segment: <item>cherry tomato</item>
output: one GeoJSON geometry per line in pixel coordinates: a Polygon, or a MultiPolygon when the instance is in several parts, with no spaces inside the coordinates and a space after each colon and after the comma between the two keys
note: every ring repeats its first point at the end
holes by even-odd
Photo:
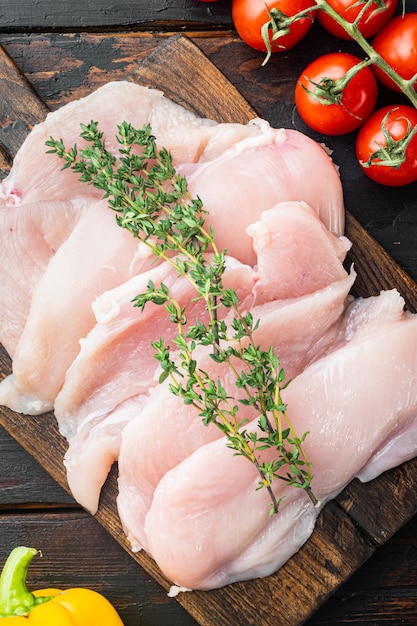
{"type": "MultiPolygon", "coordinates": [[[[357,25],[359,30],[365,38],[369,38],[375,35],[393,16],[398,4],[398,0],[384,0],[385,9],[381,9],[380,2],[374,1],[364,10],[367,0],[327,0],[328,5],[332,8],[349,23],[353,23],[362,11],[365,10],[357,25]]],[[[324,11],[319,9],[317,12],[317,18],[320,24],[329,32],[335,36],[347,40],[353,39],[331,16],[324,11]]]]}
{"type": "Polygon", "coordinates": [[[298,79],[295,89],[295,102],[300,116],[310,128],[327,135],[337,135],[349,133],[355,130],[367,119],[374,109],[377,97],[377,82],[372,72],[368,66],[364,66],[360,59],[348,53],[330,53],[316,59],[306,67],[298,79]]]}
{"type": "MultiPolygon", "coordinates": [[[[391,20],[376,36],[372,43],[373,47],[386,62],[403,78],[407,80],[411,79],[417,72],[417,13],[407,13],[391,20]]],[[[375,74],[382,84],[399,93],[401,90],[381,69],[374,65],[373,68],[375,74]]]]}
{"type": "Polygon", "coordinates": [[[413,107],[406,105],[390,105],[376,111],[364,124],[359,131],[356,143],[356,154],[360,165],[364,173],[371,179],[380,184],[393,187],[405,185],[417,180],[417,110],[413,107]]]}
{"type": "Polygon", "coordinates": [[[287,32],[273,41],[273,21],[279,26],[279,14],[290,18],[302,11],[306,11],[315,5],[315,0],[232,0],[232,17],[234,25],[241,39],[249,46],[257,50],[269,53],[269,46],[272,52],[284,51],[292,47],[304,37],[312,25],[314,18],[314,11],[294,21],[285,28],[287,32]],[[263,28],[269,26],[266,38],[263,34],[263,28]]]}

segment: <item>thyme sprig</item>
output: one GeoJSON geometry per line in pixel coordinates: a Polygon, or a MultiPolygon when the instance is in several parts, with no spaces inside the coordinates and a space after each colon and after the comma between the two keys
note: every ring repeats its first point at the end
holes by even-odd
{"type": "Polygon", "coordinates": [[[217,249],[213,229],[206,226],[206,213],[200,199],[191,197],[186,179],[175,171],[170,151],[158,148],[149,124],[137,130],[125,122],[118,126],[117,141],[120,147],[117,155],[107,150],[104,137],[96,121],[86,125],[81,125],[81,139],[85,142],[84,147],[67,149],[62,141],[50,137],[46,143],[49,151],[63,160],[63,169],[70,168],[79,175],[80,180],[101,190],[109,205],[116,213],[117,223],[149,246],[156,257],[171,264],[177,274],[190,282],[196,293],[194,301],[202,300],[208,321],[187,320],[187,309],[173,297],[165,284],[156,285],[149,280],[146,291],[136,296],[132,303],[142,310],[150,302],[164,307],[178,331],[170,346],[162,338],[151,343],[161,369],[159,382],[168,381],[170,391],[197,410],[205,425],[215,424],[226,437],[228,447],[254,464],[259,474],[257,489],[267,488],[271,501],[271,514],[277,513],[282,498],[277,499],[272,488],[273,481],[278,478],[293,486],[305,489],[312,501],[316,500],[311,490],[312,468],[303,450],[306,433],[299,437],[291,425],[281,393],[287,385],[283,368],[273,349],[263,350],[255,343],[255,332],[259,325],[250,312],[242,312],[237,292],[223,285],[227,251],[217,249]],[[201,366],[201,356],[208,352],[214,363],[231,369],[237,394],[230,395],[218,376],[214,377],[201,366]],[[242,406],[250,407],[258,416],[258,429],[252,429],[239,411],[242,406]],[[268,451],[268,460],[259,460],[262,451],[268,451]]]}

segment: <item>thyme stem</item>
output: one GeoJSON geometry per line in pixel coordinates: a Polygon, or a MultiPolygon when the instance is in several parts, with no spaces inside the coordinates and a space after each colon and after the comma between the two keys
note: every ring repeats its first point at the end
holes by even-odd
{"type": "Polygon", "coordinates": [[[160,383],[168,379],[170,391],[197,409],[205,425],[214,424],[226,435],[228,447],[255,465],[260,478],[257,489],[266,487],[271,500],[271,514],[277,513],[282,498],[277,499],[272,488],[273,479],[282,479],[286,484],[305,489],[314,505],[317,501],[311,491],[312,469],[302,447],[307,433],[298,438],[290,424],[281,395],[286,385],[284,372],[272,347],[265,352],[255,343],[254,334],[259,324],[250,313],[242,314],[237,293],[223,286],[226,251],[217,250],[214,233],[205,223],[205,212],[200,199],[191,197],[186,180],[175,172],[169,151],[157,147],[149,125],[137,130],[125,122],[118,127],[119,156],[115,156],[105,148],[105,140],[96,122],[81,126],[81,136],[87,147],[67,150],[62,140],[51,138],[45,144],[64,161],[63,169],[70,168],[80,175],[80,180],[101,190],[111,209],[115,211],[117,223],[149,246],[156,257],[171,264],[178,275],[189,281],[196,293],[196,300],[202,300],[209,321],[204,325],[200,320],[187,320],[187,310],[171,294],[163,283],[156,287],[150,280],[145,293],[136,295],[133,304],[143,310],[148,302],[164,306],[178,330],[171,349],[162,338],[151,343],[161,368],[160,383]],[[212,377],[197,363],[196,350],[198,346],[209,349],[212,361],[232,369],[236,390],[241,390],[243,397],[230,397],[218,377],[212,377]],[[250,407],[259,417],[257,430],[248,430],[246,426],[248,419],[240,417],[239,410],[243,406],[250,407]],[[272,461],[260,461],[264,450],[272,451],[272,461]]]}

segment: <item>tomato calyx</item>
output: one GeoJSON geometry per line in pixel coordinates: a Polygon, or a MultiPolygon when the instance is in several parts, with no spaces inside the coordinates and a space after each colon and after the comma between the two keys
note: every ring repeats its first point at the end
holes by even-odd
{"type": "Polygon", "coordinates": [[[314,89],[311,90],[301,83],[298,84],[313,98],[320,102],[323,106],[338,105],[344,107],[349,114],[358,119],[360,118],[344,106],[343,99],[343,93],[348,84],[356,74],[364,68],[370,65],[370,60],[366,59],[348,69],[342,77],[336,79],[323,76],[318,83],[306,77],[306,80],[313,85],[314,89]]]}
{"type": "Polygon", "coordinates": [[[265,58],[261,65],[264,66],[269,60],[273,52],[272,46],[279,48],[279,38],[283,37],[290,34],[290,28],[293,23],[304,17],[312,19],[311,12],[315,7],[311,7],[299,12],[295,15],[289,16],[277,8],[269,9],[265,4],[265,7],[269,20],[264,23],[261,28],[261,34],[267,53],[265,58]]]}
{"type": "Polygon", "coordinates": [[[381,128],[385,141],[385,145],[378,143],[379,148],[369,156],[367,161],[360,161],[360,165],[365,168],[373,166],[389,167],[396,170],[400,168],[402,164],[406,162],[407,157],[406,155],[407,149],[412,140],[417,133],[417,124],[413,127],[411,123],[407,118],[403,117],[407,124],[407,130],[402,138],[395,139],[388,130],[386,124],[391,114],[395,109],[387,112],[381,123],[381,128]]]}

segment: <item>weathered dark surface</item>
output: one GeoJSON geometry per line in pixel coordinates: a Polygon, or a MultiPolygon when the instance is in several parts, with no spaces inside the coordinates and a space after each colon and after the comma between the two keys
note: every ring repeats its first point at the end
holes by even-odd
{"type": "Polygon", "coordinates": [[[61,30],[82,31],[86,29],[91,30],[122,29],[147,30],[152,29],[165,31],[190,26],[210,30],[233,27],[230,12],[231,0],[223,0],[211,3],[201,3],[196,0],[128,0],[124,2],[115,2],[111,0],[102,0],[98,2],[84,2],[84,0],[74,0],[67,2],[44,0],[20,0],[16,3],[11,0],[2,0],[0,11],[0,22],[4,32],[16,31],[21,32],[37,30],[43,32],[61,30]]]}
{"type": "MultiPolygon", "coordinates": [[[[185,2],[119,4],[116,11],[102,2],[89,2],[88,7],[51,2],[3,3],[0,9],[0,41],[51,110],[86,93],[107,80],[123,78],[166,39],[164,32],[191,24],[190,37],[241,92],[257,112],[273,124],[302,126],[293,109],[292,87],[297,75],[312,56],[335,48],[333,39],[314,30],[304,45],[260,69],[262,56],[246,47],[235,35],[219,29],[230,23],[227,1],[212,4],[185,2]],[[117,32],[126,16],[132,25],[126,33],[117,32]]],[[[362,568],[313,615],[308,624],[342,624],[417,623],[416,545],[417,522],[414,518],[367,562],[376,545],[381,544],[415,512],[415,464],[411,463],[366,487],[355,482],[322,515],[313,539],[274,582],[266,582],[267,595],[256,623],[268,623],[268,603],[291,602],[293,615],[298,602],[305,605],[314,595],[317,606],[325,599],[326,589],[346,579],[359,563],[364,562],[362,568]],[[290,586],[297,590],[297,596],[288,592],[290,586]],[[404,490],[411,494],[404,501],[404,490]]],[[[119,609],[126,625],[143,624],[191,625],[196,622],[141,568],[93,519],[74,505],[72,499],[0,428],[0,519],[2,540],[0,559],[17,543],[31,543],[41,548],[46,558],[34,564],[33,577],[34,585],[84,584],[106,593],[119,609]],[[65,552],[70,558],[65,570],[65,552]]],[[[415,186],[400,191],[382,189],[364,180],[354,166],[352,154],[353,137],[330,140],[345,183],[347,207],[411,276],[417,277],[415,205],[415,186]]],[[[241,605],[227,590],[199,603],[199,593],[184,600],[200,623],[246,624],[243,611],[259,602],[256,585],[240,585],[241,605]],[[225,612],[215,614],[221,602],[225,612]]],[[[414,309],[414,283],[397,268],[385,267],[386,257],[378,247],[371,247],[376,257],[368,262],[366,253],[357,254],[354,264],[363,266],[358,287],[363,293],[395,284],[399,277],[414,309]]],[[[32,123],[31,118],[20,119],[21,94],[13,103],[8,119],[0,117],[0,142],[9,147],[0,153],[0,168],[7,169],[9,156],[32,123]]],[[[38,426],[36,445],[27,437],[26,448],[47,467],[52,458],[41,444],[43,423],[38,426]]],[[[103,512],[99,518],[123,545],[125,539],[103,512]]],[[[353,219],[348,224],[351,233],[364,233],[353,219]]],[[[1,87],[11,74],[0,67],[1,87]]],[[[153,574],[153,565],[144,558],[144,568],[153,574]]],[[[46,111],[41,105],[35,116],[46,111]]],[[[362,249],[369,245],[364,237],[362,249]]]]}

